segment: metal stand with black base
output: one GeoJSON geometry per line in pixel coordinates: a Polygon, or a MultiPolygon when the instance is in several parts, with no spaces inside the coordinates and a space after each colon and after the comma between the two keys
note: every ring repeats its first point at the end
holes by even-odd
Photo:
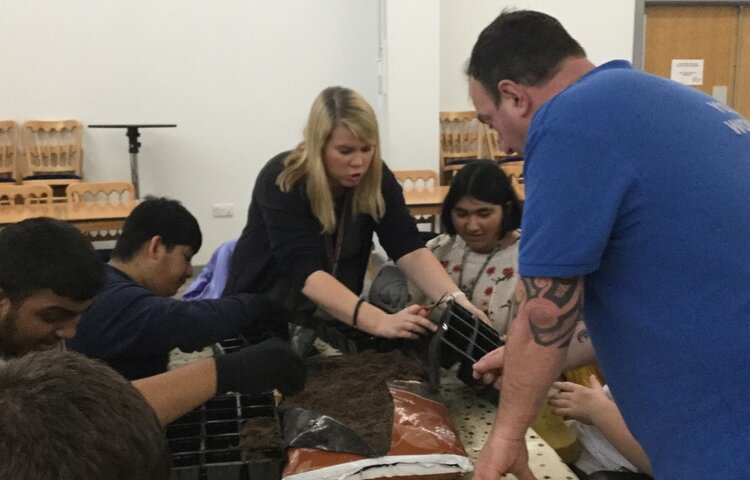
{"type": "Polygon", "coordinates": [[[125,128],[128,139],[130,157],[131,179],[134,186],[136,198],[140,198],[138,171],[138,155],[141,144],[137,139],[140,135],[139,128],[173,128],[177,126],[176,124],[97,124],[95,125],[88,125],[89,128],[125,128]]]}

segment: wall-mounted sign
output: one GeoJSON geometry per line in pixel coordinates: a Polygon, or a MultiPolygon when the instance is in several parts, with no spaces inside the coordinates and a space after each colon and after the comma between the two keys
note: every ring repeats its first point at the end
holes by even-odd
{"type": "Polygon", "coordinates": [[[671,72],[670,78],[673,80],[686,85],[702,85],[703,83],[704,59],[672,59],[671,72]]]}

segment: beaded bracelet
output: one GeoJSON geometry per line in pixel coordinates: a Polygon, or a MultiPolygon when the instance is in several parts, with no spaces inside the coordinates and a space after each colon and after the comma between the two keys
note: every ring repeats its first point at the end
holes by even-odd
{"type": "Polygon", "coordinates": [[[359,298],[355,307],[353,315],[352,326],[355,327],[357,326],[358,316],[361,305],[365,302],[365,298],[359,298]]]}

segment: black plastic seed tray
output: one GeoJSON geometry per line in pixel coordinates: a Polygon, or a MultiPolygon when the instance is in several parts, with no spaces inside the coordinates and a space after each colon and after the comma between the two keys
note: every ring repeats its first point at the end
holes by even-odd
{"type": "Polygon", "coordinates": [[[249,343],[243,336],[237,336],[239,337],[226,339],[222,341],[217,343],[212,346],[215,356],[236,352],[249,345],[249,343]]]}
{"type": "Polygon", "coordinates": [[[280,478],[284,452],[282,448],[263,448],[250,452],[252,460],[243,459],[243,453],[240,449],[241,432],[245,421],[257,417],[269,417],[279,424],[279,419],[272,393],[259,396],[228,394],[215,397],[202,406],[167,426],[166,435],[172,458],[172,480],[260,480],[280,478]]]}
{"type": "MultiPolygon", "coordinates": [[[[420,351],[420,356],[428,371],[430,383],[435,387],[439,386],[440,374],[440,368],[451,369],[454,365],[459,364],[456,374],[459,379],[477,391],[485,389],[485,385],[480,381],[474,379],[472,373],[473,364],[489,352],[504,344],[498,333],[493,329],[460,305],[452,301],[448,300],[435,305],[428,317],[440,327],[434,335],[422,337],[417,344],[420,351]]],[[[494,396],[495,389],[489,388],[490,393],[494,396]]]]}

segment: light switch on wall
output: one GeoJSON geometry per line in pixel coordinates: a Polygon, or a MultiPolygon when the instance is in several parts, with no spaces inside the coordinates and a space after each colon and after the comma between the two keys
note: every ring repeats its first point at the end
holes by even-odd
{"type": "Polygon", "coordinates": [[[234,213],[234,205],[230,203],[215,203],[212,207],[212,217],[233,217],[234,213]]]}

